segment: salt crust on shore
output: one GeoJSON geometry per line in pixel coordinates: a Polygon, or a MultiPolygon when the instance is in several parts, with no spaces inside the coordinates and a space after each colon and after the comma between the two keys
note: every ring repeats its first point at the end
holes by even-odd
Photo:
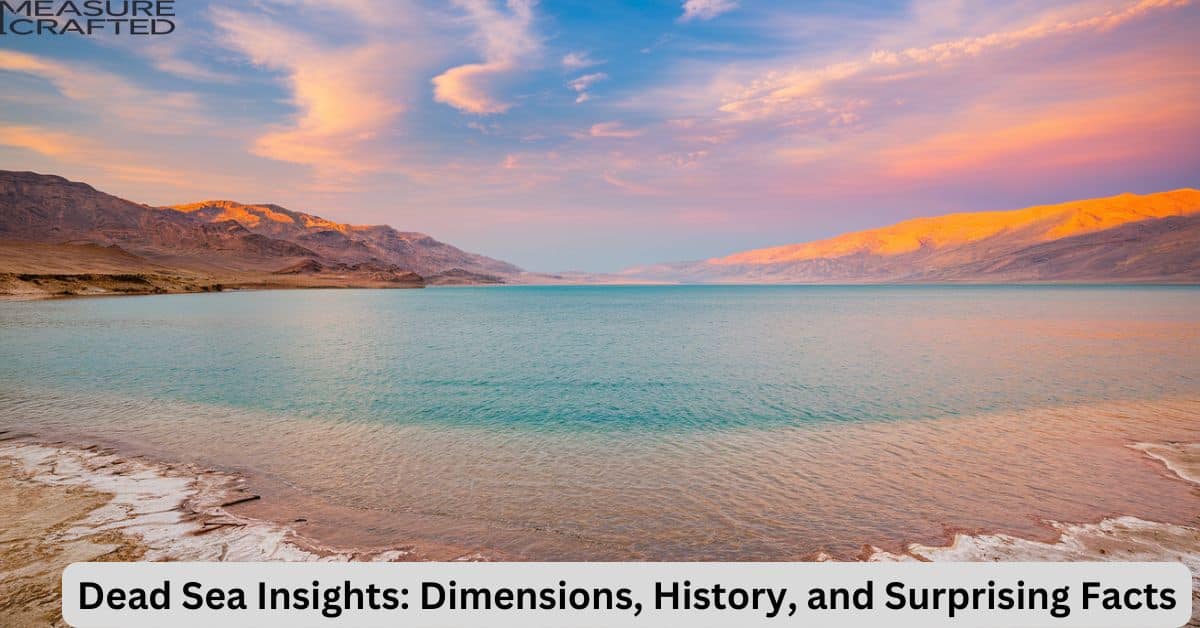
{"type": "Polygon", "coordinates": [[[1138,443],[1129,446],[1133,449],[1140,451],[1161,462],[1171,471],[1183,479],[1196,484],[1200,484],[1200,443],[1138,443]]]}
{"type": "Polygon", "coordinates": [[[144,546],[143,560],[208,561],[389,561],[404,559],[406,550],[362,551],[326,549],[276,524],[229,513],[222,505],[249,496],[242,492],[239,477],[191,468],[170,468],[99,451],[65,449],[36,444],[8,442],[0,446],[0,458],[12,459],[34,481],[57,486],[80,486],[113,496],[108,503],[92,511],[86,518],[61,533],[64,542],[114,530],[131,537],[144,546]]]}
{"type": "MultiPolygon", "coordinates": [[[[222,505],[246,496],[239,477],[190,467],[163,466],[91,449],[71,449],[31,443],[9,442],[0,445],[0,456],[17,462],[35,482],[63,486],[80,486],[114,496],[112,500],[65,533],[76,538],[107,531],[126,533],[146,546],[145,560],[207,561],[396,561],[409,554],[407,550],[337,550],[323,547],[279,525],[230,513],[222,505]]],[[[904,555],[873,548],[866,561],[1179,561],[1200,574],[1200,528],[1165,524],[1124,515],[1091,524],[1048,523],[1061,537],[1050,543],[998,534],[957,534],[947,546],[909,545],[904,555]]],[[[1188,482],[1200,484],[1200,443],[1136,443],[1129,446],[1163,463],[1172,473],[1188,482]]]]}
{"type": "MultiPolygon", "coordinates": [[[[1123,516],[1103,520],[1093,524],[1071,524],[1048,522],[1059,534],[1058,540],[1053,542],[1036,541],[1003,534],[957,535],[949,545],[939,547],[911,544],[903,555],[872,548],[868,561],[963,561],[967,562],[1016,561],[1058,562],[1095,561],[1149,562],[1172,561],[1183,562],[1193,574],[1193,614],[1188,626],[1200,626],[1200,527],[1191,527],[1143,520],[1132,516],[1123,516]]],[[[1186,443],[1138,443],[1129,446],[1161,462],[1178,477],[1189,482],[1200,484],[1200,444],[1186,443]]]]}
{"type": "MultiPolygon", "coordinates": [[[[15,461],[35,481],[58,486],[81,486],[113,496],[109,503],[93,511],[84,521],[65,532],[74,538],[110,531],[131,535],[145,545],[147,560],[243,561],[290,561],[403,560],[408,550],[339,550],[323,547],[277,524],[232,514],[221,506],[246,496],[239,477],[218,472],[153,464],[103,451],[71,449],[24,442],[0,443],[0,457],[15,461]]],[[[1128,515],[1085,524],[1046,522],[1060,534],[1058,541],[1042,542],[1003,534],[957,535],[948,546],[911,545],[900,555],[873,547],[866,560],[993,561],[1124,561],[1169,560],[1182,562],[1200,574],[1200,528],[1146,521],[1128,515]]],[[[1200,444],[1140,443],[1129,446],[1163,463],[1175,476],[1200,485],[1200,444]]]]}
{"type": "MultiPolygon", "coordinates": [[[[876,561],[904,560],[956,561],[1177,561],[1185,563],[1196,574],[1200,574],[1200,528],[1147,521],[1131,516],[1108,518],[1095,524],[1073,524],[1046,522],[1061,535],[1056,542],[1041,542],[1002,534],[956,535],[950,545],[939,547],[911,544],[905,554],[895,554],[874,547],[868,559],[876,561]]],[[[1129,446],[1163,463],[1167,469],[1183,480],[1200,485],[1200,444],[1184,443],[1137,443],[1129,446]]]]}
{"type": "MultiPolygon", "coordinates": [[[[404,561],[408,550],[340,550],[320,546],[281,525],[232,514],[221,505],[247,497],[237,476],[193,468],[158,465],[92,449],[70,449],[13,441],[0,444],[0,457],[14,462],[34,481],[59,487],[81,487],[112,496],[110,500],[67,529],[57,532],[64,543],[112,532],[134,538],[142,548],[142,560],[245,561],[404,561]]],[[[1036,541],[1003,534],[958,534],[948,546],[911,545],[901,555],[872,547],[866,561],[1180,561],[1193,570],[1193,624],[1200,622],[1200,528],[1148,521],[1126,515],[1085,524],[1046,522],[1060,534],[1055,542],[1036,541]]],[[[1140,443],[1129,446],[1156,460],[1181,479],[1200,485],[1200,444],[1140,443]]]]}

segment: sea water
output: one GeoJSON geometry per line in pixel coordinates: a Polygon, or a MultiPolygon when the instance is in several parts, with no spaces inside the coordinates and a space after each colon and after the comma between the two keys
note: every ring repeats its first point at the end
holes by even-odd
{"type": "Polygon", "coordinates": [[[0,428],[82,443],[104,443],[172,462],[189,462],[244,473],[265,498],[255,513],[284,521],[304,518],[304,534],[340,544],[402,544],[525,559],[795,559],[823,553],[852,558],[865,544],[897,549],[909,542],[935,543],[957,530],[1047,535],[1045,521],[1093,521],[1119,513],[1184,524],[1200,515],[1196,492],[1127,444],[1200,439],[1200,288],[1186,287],[1066,286],[605,286],[276,291],[0,303],[0,428]]]}

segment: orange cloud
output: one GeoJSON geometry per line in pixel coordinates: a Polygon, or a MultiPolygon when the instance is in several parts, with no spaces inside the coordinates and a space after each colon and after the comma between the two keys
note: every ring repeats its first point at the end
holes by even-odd
{"type": "Polygon", "coordinates": [[[449,105],[464,112],[483,115],[502,113],[511,108],[511,104],[499,100],[490,93],[491,86],[489,81],[512,70],[516,66],[505,62],[495,63],[468,64],[452,68],[432,79],[435,100],[449,105]]]}
{"type": "Polygon", "coordinates": [[[370,149],[369,142],[391,128],[404,110],[402,94],[395,83],[384,78],[395,75],[396,58],[407,53],[393,45],[371,40],[343,47],[328,45],[266,19],[226,9],[214,9],[218,15],[226,42],[259,66],[284,73],[296,111],[290,123],[273,128],[258,137],[251,146],[254,153],[272,159],[311,166],[325,178],[334,179],[383,168],[384,160],[370,149]]]}
{"type": "Polygon", "coordinates": [[[30,150],[43,155],[53,157],[64,157],[81,154],[90,149],[86,140],[64,133],[51,131],[33,126],[0,126],[0,145],[30,150]]]}
{"type": "Polygon", "coordinates": [[[484,62],[461,65],[449,69],[432,79],[435,100],[467,113],[482,115],[502,113],[512,107],[511,103],[505,102],[492,92],[500,78],[520,68],[520,62],[538,49],[539,43],[532,32],[533,0],[506,0],[506,10],[497,9],[492,0],[459,0],[455,3],[465,10],[476,31],[476,39],[484,57],[484,62]]]}
{"type": "Polygon", "coordinates": [[[0,145],[29,151],[58,160],[63,163],[100,169],[116,179],[130,182],[159,184],[182,188],[195,187],[200,180],[194,172],[188,173],[156,165],[148,165],[144,159],[126,150],[108,147],[90,139],[64,132],[28,125],[0,125],[0,145]]]}

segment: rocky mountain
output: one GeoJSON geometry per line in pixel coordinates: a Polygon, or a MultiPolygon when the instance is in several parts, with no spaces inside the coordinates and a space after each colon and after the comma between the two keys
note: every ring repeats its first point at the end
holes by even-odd
{"type": "Polygon", "coordinates": [[[358,226],[333,222],[317,216],[289,210],[277,205],[248,205],[226,200],[216,200],[176,206],[169,208],[194,217],[210,224],[221,224],[232,221],[256,234],[290,242],[316,252],[322,257],[349,263],[380,263],[396,265],[429,276],[451,272],[498,276],[522,273],[521,269],[511,264],[479,255],[465,252],[422,233],[399,231],[387,225],[358,226]]]}
{"type": "Polygon", "coordinates": [[[272,205],[246,205],[229,201],[213,201],[163,208],[138,204],[98,191],[87,184],[69,181],[61,177],[25,172],[0,171],[0,241],[115,246],[152,263],[172,268],[209,272],[264,272],[290,276],[319,274],[349,276],[378,280],[412,281],[412,272],[425,276],[476,276],[499,277],[522,272],[511,264],[463,251],[423,234],[399,231],[385,225],[352,226],[272,205]]]}
{"type": "Polygon", "coordinates": [[[252,268],[278,260],[315,255],[312,251],[299,245],[254,234],[234,221],[204,222],[175,211],[162,211],[102,193],[83,183],[71,182],[60,177],[23,172],[0,171],[0,240],[58,243],[88,243],[117,246],[150,259],[192,258],[199,263],[208,263],[233,269],[252,268]]]}
{"type": "MultiPolygon", "coordinates": [[[[32,290],[26,275],[74,290],[104,283],[78,277],[110,273],[112,267],[132,268],[156,290],[191,290],[221,286],[294,287],[358,286],[393,287],[433,284],[604,282],[671,282],[802,283],[811,282],[1200,281],[1200,191],[1188,189],[1139,196],[1131,194],[1009,211],[954,214],[912,220],[817,241],[748,251],[714,259],[631,268],[615,276],[579,277],[528,274],[511,264],[461,250],[420,233],[404,232],[385,225],[359,226],[340,223],[275,205],[209,201],[171,207],[153,207],[128,201],[60,177],[26,172],[0,171],[0,275],[9,274],[8,283],[32,290]]],[[[126,281],[119,289],[139,289],[126,281]]]]}
{"type": "Polygon", "coordinates": [[[1147,195],[1130,194],[1009,211],[966,213],[914,219],[881,228],[851,233],[824,240],[748,251],[702,261],[629,268],[621,274],[632,279],[696,282],[771,283],[838,282],[1043,281],[1200,281],[1200,190],[1186,189],[1147,195]]]}

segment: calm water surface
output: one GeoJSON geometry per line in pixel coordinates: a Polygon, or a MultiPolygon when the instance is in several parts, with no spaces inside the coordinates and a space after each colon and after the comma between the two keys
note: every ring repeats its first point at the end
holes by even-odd
{"type": "Polygon", "coordinates": [[[244,472],[269,497],[256,507],[263,516],[310,519],[306,533],[337,543],[407,543],[477,549],[520,559],[789,559],[822,551],[852,557],[865,543],[895,548],[908,541],[937,542],[950,530],[993,530],[1044,536],[1043,520],[1087,521],[1118,513],[1184,523],[1200,516],[1200,497],[1125,445],[1136,440],[1200,440],[1200,289],[1181,287],[522,287],[431,289],[420,291],[286,291],[0,303],[0,426],[117,445],[171,459],[244,472]]]}

